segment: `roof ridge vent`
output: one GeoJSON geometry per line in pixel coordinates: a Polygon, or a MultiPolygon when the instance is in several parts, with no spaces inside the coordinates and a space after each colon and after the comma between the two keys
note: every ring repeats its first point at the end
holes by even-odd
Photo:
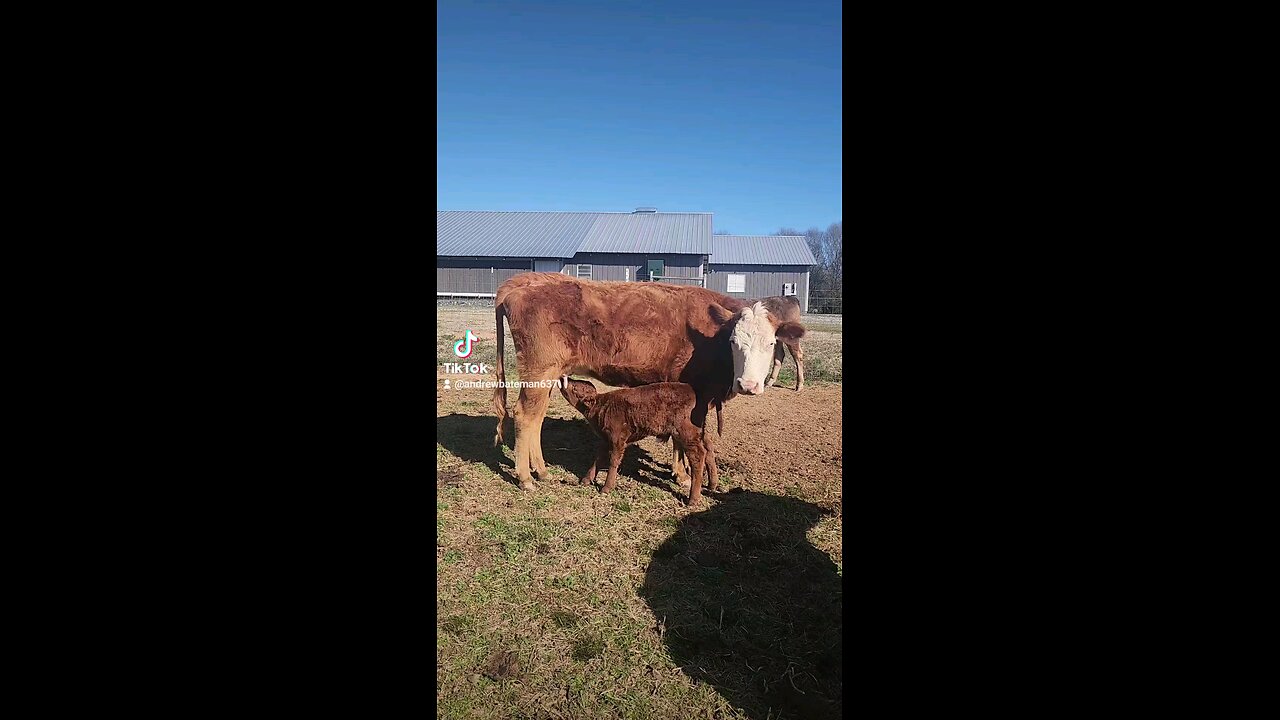
{"type": "Polygon", "coordinates": [[[637,207],[633,214],[652,214],[657,212],[657,207],[637,207]]]}

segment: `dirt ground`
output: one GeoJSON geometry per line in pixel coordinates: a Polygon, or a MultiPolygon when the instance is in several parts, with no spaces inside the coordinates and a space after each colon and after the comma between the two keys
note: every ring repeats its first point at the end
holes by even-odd
{"type": "MultiPolygon", "coordinates": [[[[556,392],[543,427],[543,449],[550,471],[533,492],[521,492],[514,482],[512,421],[506,421],[506,445],[495,449],[491,389],[437,389],[437,674],[439,718],[746,718],[764,720],[841,717],[842,496],[841,396],[839,383],[808,379],[804,392],[795,393],[793,376],[784,370],[782,384],[757,397],[738,397],[725,406],[725,433],[716,443],[722,493],[705,493],[702,505],[691,509],[670,474],[671,444],[648,439],[628,448],[613,493],[577,483],[591,461],[595,440],[582,417],[556,392]]],[[[471,363],[495,361],[492,308],[440,312],[437,327],[438,362],[452,362],[452,343],[470,328],[479,339],[471,363]]],[[[814,324],[804,345],[823,377],[840,377],[840,326],[814,324]]],[[[507,336],[508,380],[516,365],[507,336]]],[[[459,377],[438,371],[437,387],[459,377]]]]}

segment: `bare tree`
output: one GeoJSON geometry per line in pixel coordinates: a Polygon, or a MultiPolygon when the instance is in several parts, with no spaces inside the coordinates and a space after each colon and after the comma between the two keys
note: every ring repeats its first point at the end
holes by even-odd
{"type": "Polygon", "coordinates": [[[815,259],[815,264],[810,272],[810,292],[816,296],[811,304],[811,311],[824,312],[841,312],[842,294],[842,221],[830,224],[825,231],[814,226],[803,232],[792,228],[782,228],[774,235],[803,236],[815,259]]]}

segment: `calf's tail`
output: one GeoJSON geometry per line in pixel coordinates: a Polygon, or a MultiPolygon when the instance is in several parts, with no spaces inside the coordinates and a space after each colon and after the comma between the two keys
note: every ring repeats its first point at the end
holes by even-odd
{"type": "Polygon", "coordinates": [[[503,441],[503,425],[507,415],[506,406],[505,372],[504,365],[504,324],[503,320],[505,309],[504,304],[498,303],[495,307],[497,338],[496,350],[497,354],[496,364],[498,385],[494,388],[493,401],[493,406],[497,416],[497,422],[494,446],[500,446],[503,441]]]}

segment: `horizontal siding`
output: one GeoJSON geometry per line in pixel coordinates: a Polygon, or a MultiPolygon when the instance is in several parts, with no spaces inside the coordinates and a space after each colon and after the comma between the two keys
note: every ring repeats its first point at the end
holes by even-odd
{"type": "Polygon", "coordinates": [[[631,254],[618,253],[578,253],[566,268],[567,274],[574,275],[579,264],[589,264],[593,266],[591,279],[605,281],[636,281],[638,277],[642,279],[647,278],[647,262],[651,259],[664,261],[666,275],[676,277],[695,278],[699,277],[702,256],[694,255],[631,254]]]}
{"type": "Polygon", "coordinates": [[[803,308],[807,286],[806,271],[793,266],[787,271],[775,273],[771,267],[767,272],[748,266],[723,266],[715,265],[707,276],[707,288],[739,299],[754,299],[782,295],[784,283],[796,283],[796,296],[803,308]],[[745,274],[745,287],[742,293],[728,293],[727,288],[727,274],[745,274]]]}
{"type": "Polygon", "coordinates": [[[497,287],[511,277],[531,270],[531,261],[526,259],[476,258],[449,258],[437,257],[437,292],[475,293],[496,293],[497,287]]]}

